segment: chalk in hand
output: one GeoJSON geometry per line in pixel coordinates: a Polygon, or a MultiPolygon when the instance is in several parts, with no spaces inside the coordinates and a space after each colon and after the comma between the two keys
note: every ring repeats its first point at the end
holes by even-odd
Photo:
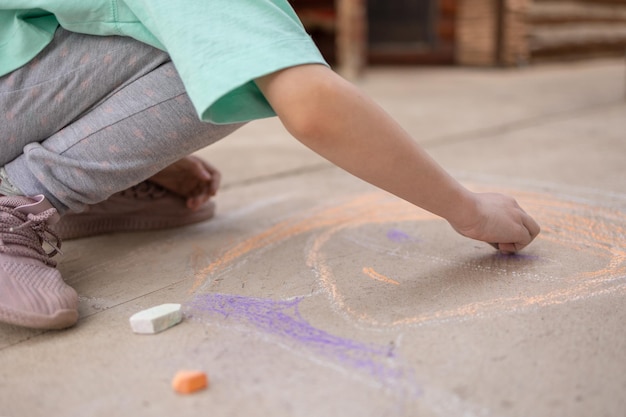
{"type": "Polygon", "coordinates": [[[131,316],[129,320],[133,332],[141,334],[155,334],[167,329],[181,322],[182,320],[182,312],[180,304],[175,304],[169,303],[153,307],[139,312],[131,316]]]}
{"type": "Polygon", "coordinates": [[[177,392],[183,394],[189,394],[204,389],[208,387],[208,377],[203,371],[184,370],[177,372],[172,381],[172,388],[177,392]]]}

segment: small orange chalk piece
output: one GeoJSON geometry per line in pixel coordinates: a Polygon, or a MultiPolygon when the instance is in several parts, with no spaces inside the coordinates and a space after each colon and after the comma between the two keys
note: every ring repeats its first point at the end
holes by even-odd
{"type": "Polygon", "coordinates": [[[208,377],[203,371],[183,370],[178,372],[177,372],[172,381],[172,388],[177,392],[183,394],[189,394],[204,389],[208,387],[208,377]]]}

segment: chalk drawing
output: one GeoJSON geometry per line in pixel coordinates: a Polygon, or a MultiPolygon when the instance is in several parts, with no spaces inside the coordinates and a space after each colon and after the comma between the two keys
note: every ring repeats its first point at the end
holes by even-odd
{"type": "Polygon", "coordinates": [[[386,283],[396,285],[400,285],[400,283],[377,272],[372,268],[370,267],[364,267],[363,269],[363,273],[375,280],[386,283]]]}
{"type": "Polygon", "coordinates": [[[403,366],[392,346],[360,342],[332,334],[313,326],[300,314],[299,305],[305,297],[282,301],[233,295],[210,293],[197,295],[185,304],[185,309],[196,319],[203,315],[213,319],[222,318],[226,324],[233,322],[239,324],[243,323],[251,326],[265,334],[273,336],[299,350],[305,349],[318,357],[337,363],[354,371],[362,372],[382,385],[395,391],[399,389],[406,391],[406,387],[413,387],[412,395],[417,395],[419,391],[416,387],[411,369],[403,366]]]}
{"type": "Polygon", "coordinates": [[[307,236],[302,262],[310,269],[332,309],[360,328],[387,329],[438,324],[449,321],[469,320],[551,305],[556,305],[605,294],[626,293],[626,213],[589,202],[573,201],[553,194],[496,188],[490,185],[490,190],[512,194],[541,224],[542,232],[533,245],[519,255],[505,256],[488,247],[460,238],[461,248],[482,248],[461,259],[433,249],[428,253],[424,240],[430,235],[415,230],[417,226],[427,230],[447,227],[444,221],[409,204],[381,192],[353,196],[284,220],[228,248],[208,265],[194,267],[194,279],[189,291],[193,298],[186,304],[192,314],[200,313],[252,327],[261,333],[274,337],[314,356],[366,375],[386,386],[398,387],[405,392],[419,392],[410,368],[386,346],[354,341],[314,327],[300,313],[298,307],[308,293],[290,300],[274,300],[222,294],[216,291],[222,281],[237,280],[237,268],[245,266],[247,259],[293,242],[296,237],[307,236]],[[432,264],[444,280],[449,269],[455,277],[464,271],[471,278],[468,285],[462,280],[421,284],[418,279],[427,279],[414,272],[432,264]],[[352,301],[370,295],[375,301],[383,291],[394,303],[393,308],[377,307],[373,303],[352,301]],[[421,296],[420,304],[410,297],[411,291],[420,294],[429,284],[434,287],[428,297],[421,296]],[[385,262],[394,262],[395,277],[385,273],[385,262]],[[359,236],[379,236],[384,236],[378,244],[359,236]],[[462,285],[469,297],[461,298],[455,290],[462,285]],[[403,306],[396,300],[405,300],[403,306]]]}
{"type": "Polygon", "coordinates": [[[395,242],[401,243],[402,242],[413,241],[417,239],[415,239],[405,232],[401,230],[395,229],[390,229],[387,233],[387,238],[392,241],[395,242]]]}
{"type": "MultiPolygon", "coordinates": [[[[373,317],[366,311],[360,311],[348,302],[341,280],[354,278],[363,272],[381,285],[406,286],[413,277],[385,276],[365,259],[361,259],[362,266],[350,276],[335,274],[326,248],[337,237],[350,231],[389,225],[387,239],[396,244],[416,243],[405,238],[411,234],[402,231],[398,225],[406,224],[408,228],[417,223],[441,222],[436,227],[447,227],[440,219],[409,204],[380,192],[371,193],[348,198],[333,206],[326,206],[283,221],[233,246],[208,265],[196,271],[191,293],[199,291],[254,253],[268,250],[303,234],[312,235],[305,261],[327,293],[334,308],[365,324],[385,327],[463,319],[491,314],[505,313],[524,308],[556,304],[607,293],[626,292],[626,215],[621,211],[578,201],[573,202],[550,194],[505,189],[500,191],[515,195],[522,205],[534,215],[542,226],[542,232],[534,245],[542,243],[553,248],[553,252],[566,252],[576,257],[585,257],[594,260],[578,268],[558,268],[560,262],[571,262],[567,260],[542,259],[530,249],[517,256],[503,256],[492,250],[479,262],[472,260],[461,266],[469,270],[528,280],[524,284],[527,290],[520,293],[502,293],[496,297],[469,301],[459,305],[448,303],[448,308],[426,311],[390,320],[373,317]],[[551,276],[532,266],[541,262],[554,264],[551,276]],[[529,267],[512,268],[516,264],[529,267]]],[[[460,265],[458,261],[429,255],[440,264],[460,265]]],[[[381,256],[387,256],[390,252],[381,252],[381,256]]]]}

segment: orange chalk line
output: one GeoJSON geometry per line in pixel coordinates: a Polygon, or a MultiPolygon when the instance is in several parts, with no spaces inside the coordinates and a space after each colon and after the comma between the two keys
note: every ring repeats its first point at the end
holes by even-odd
{"type": "MultiPolygon", "coordinates": [[[[516,297],[469,304],[453,310],[441,311],[433,314],[404,319],[393,322],[392,325],[422,323],[427,321],[470,316],[506,305],[510,308],[538,305],[559,304],[594,293],[606,293],[611,291],[601,287],[604,283],[611,281],[612,277],[623,277],[626,269],[624,253],[625,249],[612,247],[610,239],[622,234],[624,229],[618,226],[609,235],[597,233],[596,221],[581,222],[589,228],[582,229],[583,240],[573,247],[581,251],[581,242],[592,248],[607,250],[607,246],[612,248],[606,256],[609,260],[607,267],[594,271],[586,272],[575,275],[568,280],[574,282],[578,281],[581,283],[568,289],[558,290],[541,296],[529,297],[516,297]],[[594,239],[604,239],[609,238],[608,243],[606,240],[594,241],[594,239]]],[[[575,226],[578,221],[589,220],[579,216],[569,216],[577,220],[570,223],[563,223],[564,228],[571,232],[580,231],[575,226]]],[[[350,308],[344,305],[342,308],[356,317],[373,323],[373,320],[362,313],[353,312],[350,308]]],[[[613,290],[624,290],[626,286],[619,285],[613,290]]],[[[569,238],[576,238],[576,236],[569,236],[569,238]]],[[[625,224],[622,219],[621,224],[625,224]]]]}
{"type": "Polygon", "coordinates": [[[374,279],[375,280],[389,284],[398,285],[400,285],[400,283],[377,272],[372,268],[370,267],[371,268],[364,267],[362,271],[364,274],[374,279]]]}
{"type": "Polygon", "coordinates": [[[356,220],[360,224],[364,222],[376,222],[389,221],[395,214],[395,220],[399,221],[412,220],[425,216],[430,217],[435,217],[426,212],[413,208],[414,212],[410,217],[398,212],[398,204],[392,205],[383,202],[383,208],[388,207],[383,219],[377,219],[378,211],[382,208],[375,205],[381,205],[379,194],[366,194],[341,205],[323,210],[303,219],[290,219],[275,225],[265,231],[242,242],[230,249],[218,259],[194,274],[195,280],[189,292],[194,292],[205,282],[207,277],[220,271],[237,259],[252,251],[270,246],[301,234],[339,224],[351,224],[356,220]]]}
{"type": "MultiPolygon", "coordinates": [[[[606,284],[626,274],[626,248],[614,246],[615,238],[626,233],[626,215],[618,211],[558,200],[550,200],[548,195],[526,192],[518,193],[518,198],[531,213],[539,219],[544,232],[539,238],[579,251],[594,250],[594,255],[606,261],[606,266],[597,270],[580,272],[566,280],[574,285],[542,295],[510,297],[468,304],[455,309],[440,311],[402,319],[389,323],[381,323],[365,313],[355,311],[347,305],[323,253],[323,247],[340,229],[360,227],[364,224],[431,220],[437,217],[383,193],[373,193],[360,196],[332,208],[315,211],[303,218],[286,220],[244,241],[225,252],[223,256],[196,273],[191,292],[195,291],[211,276],[224,270],[234,261],[255,250],[263,249],[301,234],[316,230],[322,230],[313,243],[308,253],[306,263],[311,267],[337,307],[356,318],[377,325],[419,324],[431,321],[464,318],[504,308],[511,310],[525,306],[558,304],[590,295],[626,289],[626,285],[617,285],[612,288],[605,288],[606,284]],[[597,219],[606,213],[614,223],[608,226],[597,219]],[[585,217],[587,213],[594,213],[596,220],[585,217]]],[[[363,273],[374,279],[396,285],[400,283],[369,268],[363,268],[363,273]]]]}
{"type": "MultiPolygon", "coordinates": [[[[594,293],[606,293],[611,290],[600,287],[614,276],[622,276],[626,271],[625,258],[624,253],[626,249],[613,247],[604,257],[608,259],[608,266],[595,271],[583,272],[571,277],[568,281],[580,283],[567,289],[553,291],[547,294],[531,297],[517,297],[501,298],[491,301],[472,303],[453,310],[442,311],[394,321],[390,325],[409,324],[417,324],[435,320],[441,320],[473,316],[507,306],[508,310],[533,305],[540,305],[559,304],[594,293]]],[[[312,248],[309,257],[309,266],[315,266],[320,276],[321,281],[328,289],[338,307],[359,320],[366,321],[372,325],[389,325],[378,321],[364,313],[355,311],[345,304],[345,300],[338,289],[330,268],[325,262],[324,257],[316,252],[320,250],[325,242],[329,240],[335,232],[345,227],[340,227],[323,234],[312,248]]],[[[567,238],[575,241],[578,224],[582,229],[582,239],[571,247],[578,250],[591,248],[607,251],[607,242],[598,239],[614,238],[616,234],[623,233],[623,230],[614,230],[609,235],[597,233],[589,223],[598,223],[584,217],[569,214],[564,218],[562,213],[551,218],[559,220],[559,229],[569,232],[567,238]]],[[[552,205],[559,208],[581,208],[570,203],[560,202],[552,205]]],[[[538,209],[545,206],[541,198],[533,198],[534,202],[538,209]]],[[[615,290],[624,290],[626,286],[617,286],[615,290]]],[[[544,210],[536,210],[542,214],[546,214],[544,210]]],[[[557,243],[561,243],[558,238],[553,240],[557,243]]],[[[350,226],[354,226],[357,222],[353,222],[350,226]]],[[[544,223],[550,220],[549,216],[544,223]]]]}

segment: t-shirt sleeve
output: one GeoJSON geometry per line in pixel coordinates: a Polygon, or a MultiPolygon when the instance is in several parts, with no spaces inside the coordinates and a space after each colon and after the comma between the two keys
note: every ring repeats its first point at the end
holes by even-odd
{"type": "Polygon", "coordinates": [[[275,113],[254,82],[255,78],[289,67],[305,64],[326,64],[319,51],[286,0],[203,0],[181,2],[172,0],[124,0],[125,5],[159,42],[170,55],[177,69],[200,118],[215,123],[233,123],[273,116],[275,113]]]}

